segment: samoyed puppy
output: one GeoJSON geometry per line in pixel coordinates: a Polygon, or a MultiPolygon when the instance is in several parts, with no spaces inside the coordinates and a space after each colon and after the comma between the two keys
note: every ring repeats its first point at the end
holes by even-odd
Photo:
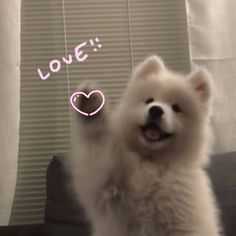
{"type": "MultiPolygon", "coordinates": [[[[107,103],[95,116],[86,116],[74,111],[73,142],[73,152],[71,160],[71,167],[74,186],[79,200],[82,204],[92,225],[93,236],[220,236],[220,230],[217,207],[209,179],[204,169],[207,163],[211,144],[211,134],[209,126],[209,116],[211,112],[212,89],[210,77],[206,71],[201,69],[189,75],[183,75],[169,70],[158,56],[151,56],[136,67],[130,80],[116,109],[110,110],[107,103]]],[[[81,110],[88,113],[94,111],[101,103],[102,97],[95,93],[88,99],[82,96],[77,99],[76,106],[81,110]]],[[[97,88],[96,85],[86,82],[78,88],[87,94],[97,88]]]]}

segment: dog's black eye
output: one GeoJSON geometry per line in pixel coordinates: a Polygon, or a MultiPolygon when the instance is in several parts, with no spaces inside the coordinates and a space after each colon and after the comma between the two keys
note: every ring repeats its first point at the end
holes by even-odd
{"type": "Polygon", "coordinates": [[[180,112],[181,112],[181,110],[178,104],[173,104],[172,107],[173,111],[177,113],[180,112]]]}
{"type": "Polygon", "coordinates": [[[153,98],[149,98],[144,102],[147,104],[149,104],[153,102],[155,100],[153,98]]]}

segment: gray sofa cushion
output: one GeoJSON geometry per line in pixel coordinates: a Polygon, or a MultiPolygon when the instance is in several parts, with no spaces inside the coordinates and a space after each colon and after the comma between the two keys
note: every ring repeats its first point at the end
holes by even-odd
{"type": "Polygon", "coordinates": [[[221,211],[221,217],[225,231],[225,236],[236,236],[236,152],[232,152],[230,153],[220,154],[212,157],[212,161],[211,165],[208,170],[213,186],[221,211]]]}
{"type": "Polygon", "coordinates": [[[66,164],[66,158],[62,156],[54,156],[50,162],[47,170],[47,174],[46,179],[47,179],[46,188],[47,196],[45,210],[45,221],[44,228],[46,236],[66,236],[70,235],[85,236],[90,235],[90,228],[88,220],[86,218],[84,211],[80,205],[74,193],[71,183],[71,178],[65,168],[66,164]]]}
{"type": "MultiPolygon", "coordinates": [[[[90,225],[86,219],[85,214],[82,208],[76,200],[71,184],[71,179],[65,168],[66,157],[53,157],[53,158],[48,167],[47,174],[47,196],[45,216],[45,226],[46,234],[50,236],[63,236],[72,235],[85,236],[90,234],[90,225]]],[[[208,170],[210,176],[213,184],[213,188],[217,198],[221,212],[221,216],[226,236],[236,236],[236,152],[223,154],[212,156],[212,162],[208,170]]]]}

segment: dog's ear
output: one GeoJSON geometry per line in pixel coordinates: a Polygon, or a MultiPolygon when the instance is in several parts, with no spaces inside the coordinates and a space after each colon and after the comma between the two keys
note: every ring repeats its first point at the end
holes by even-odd
{"type": "Polygon", "coordinates": [[[188,77],[191,86],[197,94],[201,100],[202,102],[207,103],[210,99],[212,95],[212,84],[211,77],[207,70],[203,69],[199,69],[191,74],[190,73],[189,79],[188,77]]]}
{"type": "Polygon", "coordinates": [[[145,61],[141,63],[134,69],[133,78],[136,79],[145,79],[151,74],[156,74],[158,73],[165,68],[163,61],[158,57],[154,55],[149,57],[145,60],[145,61]]]}

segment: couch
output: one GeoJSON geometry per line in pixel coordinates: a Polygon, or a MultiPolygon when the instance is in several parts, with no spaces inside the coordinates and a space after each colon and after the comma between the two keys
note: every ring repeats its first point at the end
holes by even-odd
{"type": "MultiPolygon", "coordinates": [[[[45,219],[44,228],[46,236],[89,236],[91,232],[91,228],[89,223],[81,206],[77,201],[71,185],[71,177],[67,172],[65,167],[66,165],[66,158],[62,156],[54,156],[49,165],[47,171],[47,198],[45,212],[45,219]]],[[[226,236],[236,236],[236,152],[229,153],[221,154],[212,157],[212,162],[210,166],[207,170],[213,183],[213,189],[217,198],[221,212],[221,219],[223,223],[224,232],[226,236]]],[[[204,208],[203,213],[204,215],[204,208]]]]}

